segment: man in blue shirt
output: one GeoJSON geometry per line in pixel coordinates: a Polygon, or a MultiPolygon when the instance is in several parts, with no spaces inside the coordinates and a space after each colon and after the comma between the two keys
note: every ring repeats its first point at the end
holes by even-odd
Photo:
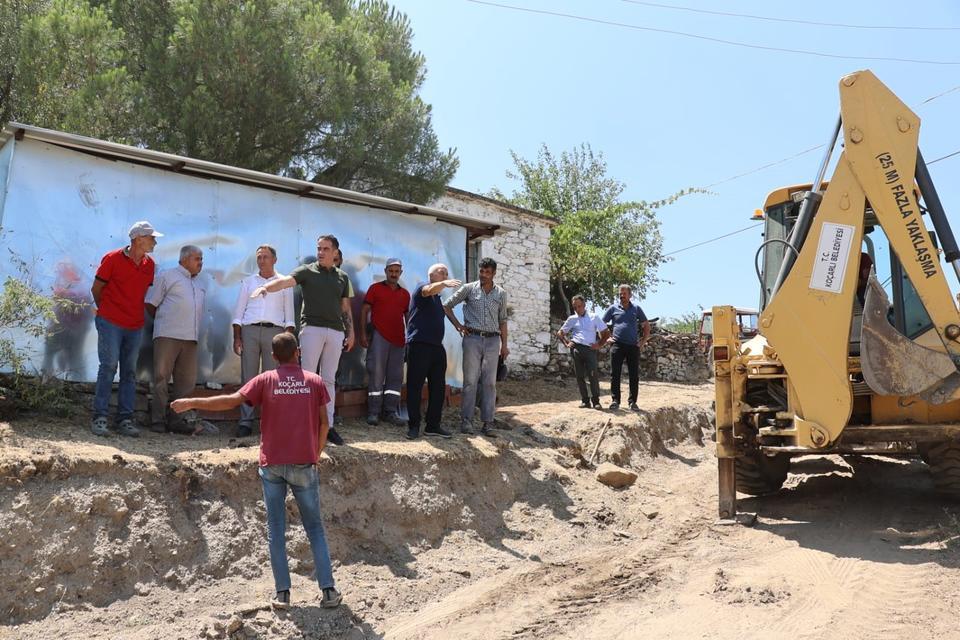
{"type": "Polygon", "coordinates": [[[572,305],[575,313],[568,318],[557,332],[559,338],[571,352],[576,376],[581,398],[580,408],[589,408],[592,404],[595,409],[602,409],[599,398],[598,361],[597,352],[608,340],[610,333],[606,325],[596,315],[587,313],[585,299],[580,295],[575,295],[572,299],[572,305]],[[587,381],[588,376],[590,383],[590,394],[588,396],[587,381]]]}
{"type": "Polygon", "coordinates": [[[623,362],[627,362],[629,377],[629,408],[634,411],[640,411],[636,403],[638,394],[638,359],[639,349],[650,337],[650,326],[644,313],[640,307],[631,303],[632,287],[623,283],[619,287],[619,303],[610,306],[603,315],[603,321],[611,326],[614,344],[611,351],[611,390],[612,402],[609,409],[618,410],[620,405],[620,381],[623,362]],[[638,331],[642,327],[642,339],[638,331]]]}
{"type": "Polygon", "coordinates": [[[448,278],[448,268],[442,264],[435,264],[428,269],[428,283],[419,284],[415,289],[411,298],[406,330],[407,358],[407,408],[409,417],[407,439],[416,439],[420,434],[422,388],[426,379],[428,387],[428,402],[424,435],[451,438],[451,433],[440,426],[440,422],[445,390],[446,354],[443,344],[445,315],[439,295],[443,289],[461,287],[461,281],[448,278]]]}

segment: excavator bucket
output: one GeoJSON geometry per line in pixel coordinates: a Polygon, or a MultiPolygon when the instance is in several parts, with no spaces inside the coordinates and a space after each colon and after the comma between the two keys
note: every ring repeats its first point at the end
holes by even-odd
{"type": "MultiPolygon", "coordinates": [[[[943,384],[952,387],[954,379],[960,379],[952,359],[945,353],[922,347],[901,334],[889,323],[887,316],[890,305],[888,297],[875,276],[871,275],[868,282],[863,314],[863,324],[861,338],[861,365],[865,382],[877,394],[892,396],[909,396],[933,392],[943,384]]],[[[949,399],[952,394],[941,392],[931,394],[928,401],[940,403],[949,399]],[[944,399],[935,402],[939,396],[944,399]]]]}

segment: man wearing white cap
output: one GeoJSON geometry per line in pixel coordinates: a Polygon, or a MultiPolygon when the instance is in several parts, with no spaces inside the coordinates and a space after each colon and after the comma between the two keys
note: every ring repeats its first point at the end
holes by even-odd
{"type": "Polygon", "coordinates": [[[122,435],[137,437],[140,433],[133,420],[136,366],[144,322],[144,301],[147,290],[154,283],[155,263],[148,254],[153,251],[161,234],[147,221],[138,221],[130,228],[128,234],[130,242],[127,247],[109,252],[103,256],[90,292],[97,307],[95,322],[98,334],[99,367],[96,385],[91,432],[104,437],[109,434],[108,415],[113,380],[119,366],[118,407],[114,429],[122,435]]]}
{"type": "Polygon", "coordinates": [[[367,424],[377,425],[381,416],[399,427],[407,424],[398,414],[402,383],[406,326],[404,318],[410,303],[410,293],[398,283],[402,272],[402,264],[399,258],[388,258],[385,267],[385,280],[374,282],[367,290],[361,310],[359,326],[360,345],[367,349],[366,364],[368,379],[368,407],[367,424]],[[366,326],[368,313],[372,324],[372,335],[368,335],[366,326]]]}

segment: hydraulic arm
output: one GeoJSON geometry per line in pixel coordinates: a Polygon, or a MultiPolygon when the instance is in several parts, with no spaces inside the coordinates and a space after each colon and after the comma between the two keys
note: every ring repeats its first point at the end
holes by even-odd
{"type": "Polygon", "coordinates": [[[930,403],[940,403],[960,397],[960,377],[953,359],[960,356],[960,318],[940,264],[937,251],[923,221],[914,186],[921,184],[925,203],[937,202],[931,214],[952,263],[958,259],[956,245],[918,151],[919,118],[868,70],[844,76],[840,84],[841,124],[845,145],[823,198],[802,229],[789,239],[798,252],[794,263],[781,271],[779,287],[760,318],[761,331],[788,373],[796,397],[793,425],[782,433],[795,436],[797,446],[823,448],[836,441],[850,418],[853,400],[847,369],[848,343],[866,206],[870,206],[927,311],[943,346],[943,350],[925,349],[892,330],[887,321],[887,304],[878,285],[870,286],[865,306],[861,358],[867,384],[877,394],[902,396],[920,394],[930,403]]]}

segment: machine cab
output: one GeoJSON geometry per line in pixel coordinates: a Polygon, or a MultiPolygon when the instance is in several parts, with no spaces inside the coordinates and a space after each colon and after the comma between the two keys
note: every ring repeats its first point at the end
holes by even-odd
{"type": "MultiPolygon", "coordinates": [[[[886,292],[891,303],[889,318],[891,324],[904,336],[914,339],[931,329],[933,325],[915,289],[907,277],[896,254],[891,250],[886,236],[877,224],[873,211],[868,206],[865,217],[862,252],[870,256],[876,276],[886,292]]],[[[758,257],[758,272],[761,282],[760,311],[764,309],[770,300],[777,274],[787,249],[786,241],[796,222],[804,193],[812,187],[807,184],[780,188],[770,193],[767,197],[762,211],[758,210],[752,218],[764,220],[764,243],[758,257]]],[[[931,239],[936,247],[936,235],[930,230],[931,239]]],[[[829,183],[824,182],[822,187],[825,191],[829,183]]]]}

